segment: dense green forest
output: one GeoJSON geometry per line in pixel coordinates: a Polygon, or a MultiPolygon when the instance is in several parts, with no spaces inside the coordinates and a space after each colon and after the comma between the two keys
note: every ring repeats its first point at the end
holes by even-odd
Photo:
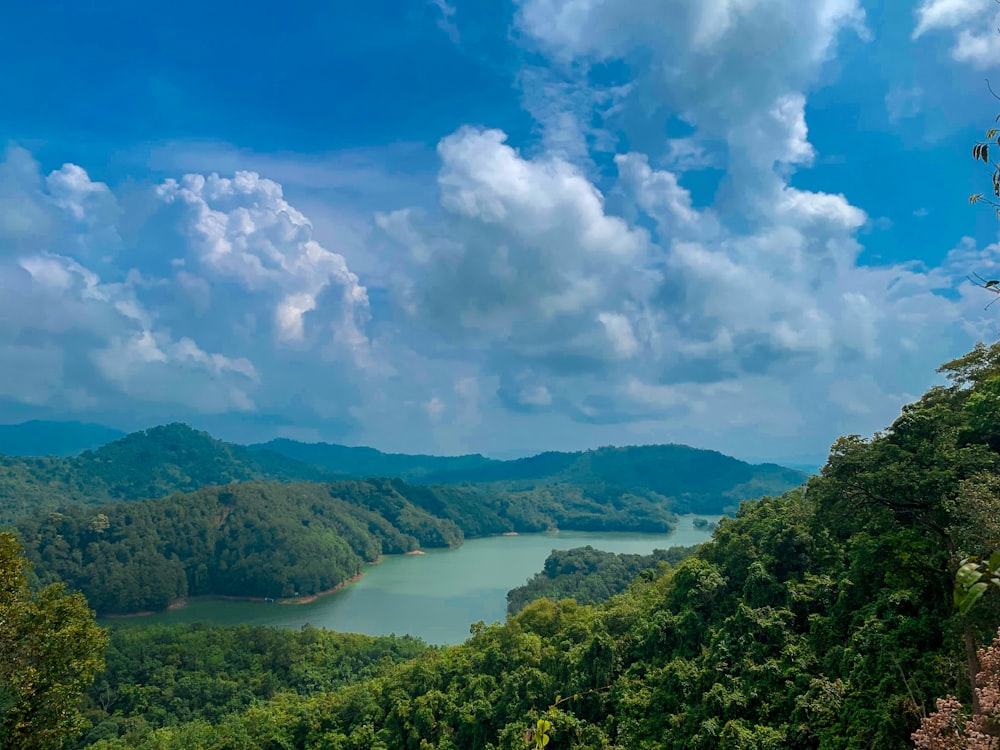
{"type": "Polygon", "coordinates": [[[369,448],[354,448],[320,443],[309,444],[283,439],[251,447],[271,451],[334,473],[361,477],[380,475],[399,477],[419,484],[467,484],[488,485],[493,492],[528,490],[541,486],[573,485],[599,495],[656,493],[669,499],[675,512],[721,513],[734,509],[742,499],[781,492],[801,484],[808,477],[805,473],[772,464],[752,465],[717,452],[676,445],[609,447],[576,453],[550,452],[512,461],[495,461],[476,455],[443,458],[380,453],[369,448]]]}
{"type": "Polygon", "coordinates": [[[603,552],[588,546],[565,550],[553,550],[546,560],[542,570],[526,583],[509,591],[507,595],[507,609],[509,614],[516,614],[531,602],[544,598],[555,600],[573,599],[582,604],[599,604],[624,591],[642,573],[653,577],[662,563],[674,564],[692,555],[698,546],[677,546],[666,549],[659,549],[648,555],[603,552]]]}
{"type": "Polygon", "coordinates": [[[422,547],[454,546],[463,540],[462,530],[450,520],[435,517],[410,503],[385,481],[321,484],[241,483],[157,500],[95,507],[77,505],[23,519],[18,530],[41,581],[59,580],[84,593],[93,608],[102,614],[157,610],[187,596],[218,595],[276,598],[316,594],[342,584],[382,554],[403,553],[422,547]]]}
{"type": "Polygon", "coordinates": [[[101,739],[142,737],[155,728],[195,720],[216,721],[284,692],[305,696],[331,691],[348,684],[378,677],[392,665],[427,652],[428,646],[411,637],[379,637],[334,633],[309,627],[296,631],[265,627],[212,627],[201,625],[144,626],[122,625],[111,629],[105,668],[85,695],[83,713],[92,726],[74,745],[81,748],[101,739]]]}
{"type": "MultiPolygon", "coordinates": [[[[220,673],[241,675],[237,648],[224,645],[259,636],[163,629],[161,651],[138,639],[115,657],[114,687],[101,677],[84,706],[104,734],[89,745],[95,749],[192,747],[457,750],[525,748],[525,732],[543,714],[550,722],[551,748],[848,750],[912,748],[911,735],[946,693],[972,706],[971,676],[978,671],[976,645],[990,642],[1000,621],[1000,593],[986,582],[984,597],[965,615],[956,608],[956,571],[968,558],[988,558],[1000,545],[1000,344],[977,349],[943,368],[951,384],[933,388],[918,402],[907,406],[891,427],[869,439],[848,435],[835,443],[821,475],[789,493],[743,503],[735,518],[721,521],[712,539],[683,560],[637,576],[626,591],[596,606],[546,599],[533,601],[502,625],[474,624],[472,637],[462,646],[424,650],[407,660],[405,647],[372,666],[359,645],[364,680],[337,687],[337,668],[310,688],[298,676],[325,658],[300,648],[287,670],[271,670],[267,687],[246,679],[248,690],[227,698],[229,687],[204,681],[212,658],[220,673]],[[148,703],[113,705],[121,686],[150,687],[148,703]],[[191,663],[170,656],[201,637],[207,645],[191,663]],[[204,713],[193,704],[198,685],[205,687],[204,713]],[[137,720],[147,706],[154,720],[137,720]],[[162,673],[150,664],[167,660],[162,673]]],[[[11,715],[28,699],[7,695],[4,711],[11,715]]],[[[32,662],[0,660],[16,676],[32,662]]]]}
{"type": "Polygon", "coordinates": [[[868,440],[853,435],[837,441],[821,474],[801,489],[743,504],[735,519],[722,520],[711,541],[674,567],[639,577],[626,592],[598,606],[539,599],[503,625],[477,625],[465,645],[429,651],[372,679],[329,692],[307,695],[286,694],[218,719],[193,721],[94,744],[99,749],[134,747],[457,749],[525,747],[525,730],[546,711],[553,748],[742,748],[904,748],[935,698],[950,693],[969,703],[969,645],[990,640],[1000,619],[1000,599],[992,589],[968,615],[957,614],[953,598],[956,568],[963,557],[992,553],[1000,537],[1000,344],[978,350],[945,368],[953,384],[932,389],[884,432],[868,440]],[[560,695],[578,697],[547,711],[560,695]]]}
{"type": "MultiPolygon", "coordinates": [[[[400,477],[424,485],[449,484],[454,506],[468,505],[466,528],[471,528],[482,513],[484,525],[503,532],[511,529],[488,519],[493,510],[478,510],[484,497],[499,498],[492,505],[577,506],[575,528],[644,528],[644,515],[658,516],[661,511],[723,513],[748,497],[784,491],[803,482],[806,474],[772,465],[753,466],[718,453],[677,446],[607,449],[578,454],[547,454],[519,461],[499,462],[475,456],[449,458],[384,454],[372,449],[275,441],[268,446],[294,454],[297,458],[258,446],[251,448],[222,441],[182,424],[170,424],[135,433],[75,457],[20,457],[0,454],[0,523],[13,521],[29,513],[58,508],[71,503],[94,504],[161,498],[177,492],[193,492],[208,486],[250,481],[317,482],[378,476],[400,477]],[[591,509],[589,526],[584,525],[585,506],[591,509]],[[476,467],[483,461],[489,470],[476,475],[476,467]],[[600,524],[610,514],[607,527],[600,524]]],[[[528,510],[514,511],[514,517],[527,517],[528,510]]]]}
{"type": "Polygon", "coordinates": [[[90,605],[103,615],[162,609],[188,596],[215,595],[272,598],[313,595],[341,585],[383,554],[400,554],[420,548],[456,546],[466,537],[512,532],[536,532],[554,528],[582,530],[669,531],[677,521],[662,498],[631,495],[593,498],[574,486],[562,486],[521,492],[491,493],[470,487],[413,487],[397,479],[319,483],[244,482],[161,499],[97,506],[74,504],[55,511],[43,510],[21,519],[16,528],[41,582],[62,581],[86,594],[90,605]]]}
{"type": "Polygon", "coordinates": [[[0,456],[0,523],[14,520],[28,513],[42,509],[53,509],[71,503],[96,504],[164,497],[175,492],[192,492],[207,486],[258,480],[289,481],[321,481],[331,477],[326,472],[273,453],[258,451],[217,440],[182,424],[171,424],[132,434],[92,451],[68,458],[0,456]]]}

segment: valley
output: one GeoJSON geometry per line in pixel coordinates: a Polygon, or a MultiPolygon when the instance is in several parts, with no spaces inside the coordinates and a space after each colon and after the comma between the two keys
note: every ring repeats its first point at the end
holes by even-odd
{"type": "Polygon", "coordinates": [[[643,534],[615,532],[573,532],[523,534],[469,539],[454,549],[435,548],[420,556],[400,554],[388,555],[362,569],[361,577],[340,590],[305,604],[283,606],[279,603],[237,601],[207,598],[190,600],[185,606],[127,622],[138,626],[201,622],[217,625],[266,625],[294,629],[307,625],[337,631],[373,635],[411,635],[431,644],[459,644],[469,636],[470,624],[480,621],[490,624],[506,620],[507,593],[541,570],[552,549],[564,550],[587,545],[613,553],[648,554],[655,549],[694,545],[708,540],[712,532],[693,526],[694,516],[681,516],[674,530],[665,534],[643,534]]]}
{"type": "Polygon", "coordinates": [[[919,711],[949,688],[968,700],[971,682],[966,645],[989,643],[1000,620],[1000,603],[987,581],[967,596],[953,566],[990,557],[997,534],[997,417],[1000,343],[944,365],[953,385],[932,389],[874,438],[844,437],[836,442],[820,475],[807,478],[779,467],[754,467],[714,454],[675,446],[611,449],[518,463],[504,476],[492,464],[467,468],[484,481],[425,485],[414,472],[403,478],[333,478],[332,467],[224,443],[180,425],[154,428],[69,459],[7,459],[44,500],[0,534],[0,564],[10,567],[21,539],[33,580],[11,573],[14,613],[58,606],[95,634],[61,645],[65,658],[86,647],[108,655],[77,661],[86,688],[69,748],[262,747],[326,748],[521,748],[525,729],[544,714],[561,747],[623,750],[669,742],[671,747],[731,747],[906,748],[922,720],[919,711]],[[106,635],[84,615],[88,605],[107,615],[159,610],[152,616],[109,620],[106,635]],[[219,599],[224,597],[294,598],[319,594],[351,580],[343,589],[301,605],[219,599]],[[796,480],[768,494],[734,503],[748,488],[783,478],[796,480]],[[106,490],[100,498],[80,497],[79,476],[106,490]],[[708,477],[685,467],[700,462],[715,469],[708,477]],[[226,483],[190,489],[209,477],[226,483]],[[167,496],[142,499],[150,488],[167,496]]]}

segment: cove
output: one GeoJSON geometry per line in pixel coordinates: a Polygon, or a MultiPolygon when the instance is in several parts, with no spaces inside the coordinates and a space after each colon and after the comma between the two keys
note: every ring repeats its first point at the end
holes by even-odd
{"type": "MultiPolygon", "coordinates": [[[[255,624],[297,629],[307,624],[321,628],[372,635],[409,634],[433,644],[457,644],[469,637],[472,622],[503,622],[506,617],[506,593],[539,572],[551,551],[589,545],[608,552],[643,554],[672,546],[697,544],[710,539],[711,530],[694,528],[695,515],[685,515],[671,534],[648,534],[563,531],[558,533],[528,534],[469,539],[456,549],[429,550],[423,555],[393,555],[384,557],[380,563],[365,567],[363,578],[334,593],[307,604],[295,605],[225,600],[208,598],[193,600],[181,608],[131,620],[115,620],[115,624],[141,625],[157,623],[202,622],[219,625],[255,624]]],[[[696,516],[714,523],[722,516],[696,516]]]]}

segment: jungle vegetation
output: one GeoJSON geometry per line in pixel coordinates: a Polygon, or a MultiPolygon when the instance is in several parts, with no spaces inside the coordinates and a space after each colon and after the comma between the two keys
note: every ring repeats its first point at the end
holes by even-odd
{"type": "MultiPolygon", "coordinates": [[[[570,599],[533,601],[503,624],[475,624],[470,640],[457,647],[427,649],[395,664],[385,660],[374,675],[349,684],[308,689],[279,669],[271,688],[197,716],[184,702],[166,701],[153,723],[130,722],[125,706],[95,709],[96,693],[85,701],[86,716],[107,735],[90,743],[92,748],[329,748],[424,749],[525,748],[525,732],[544,717],[553,748],[801,749],[910,748],[912,735],[946,695],[954,696],[956,723],[973,700],[972,684],[1000,621],[1000,594],[992,586],[967,613],[956,608],[956,573],[970,558],[987,559],[1000,540],[1000,344],[979,347],[942,368],[951,383],[930,390],[884,431],[868,439],[851,435],[837,440],[821,473],[799,489],[743,503],[735,517],[721,521],[712,539],[683,560],[638,577],[624,592],[592,607],[570,599]]],[[[169,681],[126,667],[115,675],[116,684],[154,687],[203,678],[207,665],[175,660],[169,681]]],[[[297,674],[323,661],[305,648],[296,652],[297,674]]],[[[203,636],[179,629],[161,634],[168,642],[203,636]]]]}

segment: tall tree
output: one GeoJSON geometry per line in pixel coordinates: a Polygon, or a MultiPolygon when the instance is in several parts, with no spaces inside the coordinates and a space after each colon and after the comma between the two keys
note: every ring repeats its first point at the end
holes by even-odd
{"type": "Polygon", "coordinates": [[[27,565],[15,536],[10,533],[0,533],[0,746],[9,750],[47,750],[60,747],[83,727],[85,722],[78,708],[81,696],[104,666],[104,652],[107,645],[107,633],[98,627],[83,595],[67,593],[63,584],[53,584],[36,593],[31,591],[26,574],[27,565]]]}

